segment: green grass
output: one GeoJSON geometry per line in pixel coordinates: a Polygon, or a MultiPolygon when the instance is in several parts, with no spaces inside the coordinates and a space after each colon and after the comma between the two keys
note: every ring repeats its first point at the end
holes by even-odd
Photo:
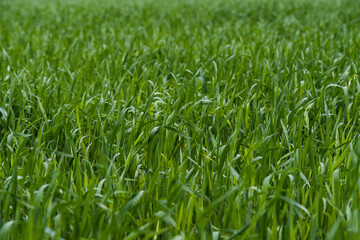
{"type": "Polygon", "coordinates": [[[360,0],[215,0],[130,1],[60,0],[0,0],[0,239],[315,239],[360,239],[360,101],[360,0]]]}

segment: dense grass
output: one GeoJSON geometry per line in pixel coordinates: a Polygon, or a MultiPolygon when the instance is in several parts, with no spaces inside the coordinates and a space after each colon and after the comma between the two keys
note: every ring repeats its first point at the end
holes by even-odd
{"type": "Polygon", "coordinates": [[[360,239],[360,207],[360,142],[359,105],[360,83],[360,0],[304,0],[158,1],[138,0],[134,2],[106,0],[47,1],[1,0],[0,5],[0,239],[221,239],[360,239]]]}

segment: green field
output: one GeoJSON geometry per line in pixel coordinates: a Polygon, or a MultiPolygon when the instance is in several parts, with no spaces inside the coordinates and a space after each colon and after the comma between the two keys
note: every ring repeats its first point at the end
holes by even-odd
{"type": "Polygon", "coordinates": [[[137,0],[133,1],[119,0],[0,0],[0,239],[175,239],[360,239],[360,1],[356,0],[137,0]]]}

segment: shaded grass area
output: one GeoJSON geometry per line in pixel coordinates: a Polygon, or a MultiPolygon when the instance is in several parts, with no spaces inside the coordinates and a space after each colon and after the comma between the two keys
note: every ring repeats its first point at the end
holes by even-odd
{"type": "Polygon", "coordinates": [[[209,239],[359,239],[359,167],[360,145],[359,138],[360,2],[353,0],[309,0],[182,1],[138,0],[131,2],[107,0],[46,1],[2,0],[0,7],[0,239],[209,239]]]}

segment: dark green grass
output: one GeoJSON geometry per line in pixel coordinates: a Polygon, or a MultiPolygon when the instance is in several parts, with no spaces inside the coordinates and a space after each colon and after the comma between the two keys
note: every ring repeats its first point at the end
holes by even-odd
{"type": "Polygon", "coordinates": [[[360,2],[355,0],[303,0],[159,1],[139,0],[131,2],[106,0],[46,1],[0,0],[0,239],[281,239],[360,239],[360,171],[359,77],[360,65],[360,2]]]}

